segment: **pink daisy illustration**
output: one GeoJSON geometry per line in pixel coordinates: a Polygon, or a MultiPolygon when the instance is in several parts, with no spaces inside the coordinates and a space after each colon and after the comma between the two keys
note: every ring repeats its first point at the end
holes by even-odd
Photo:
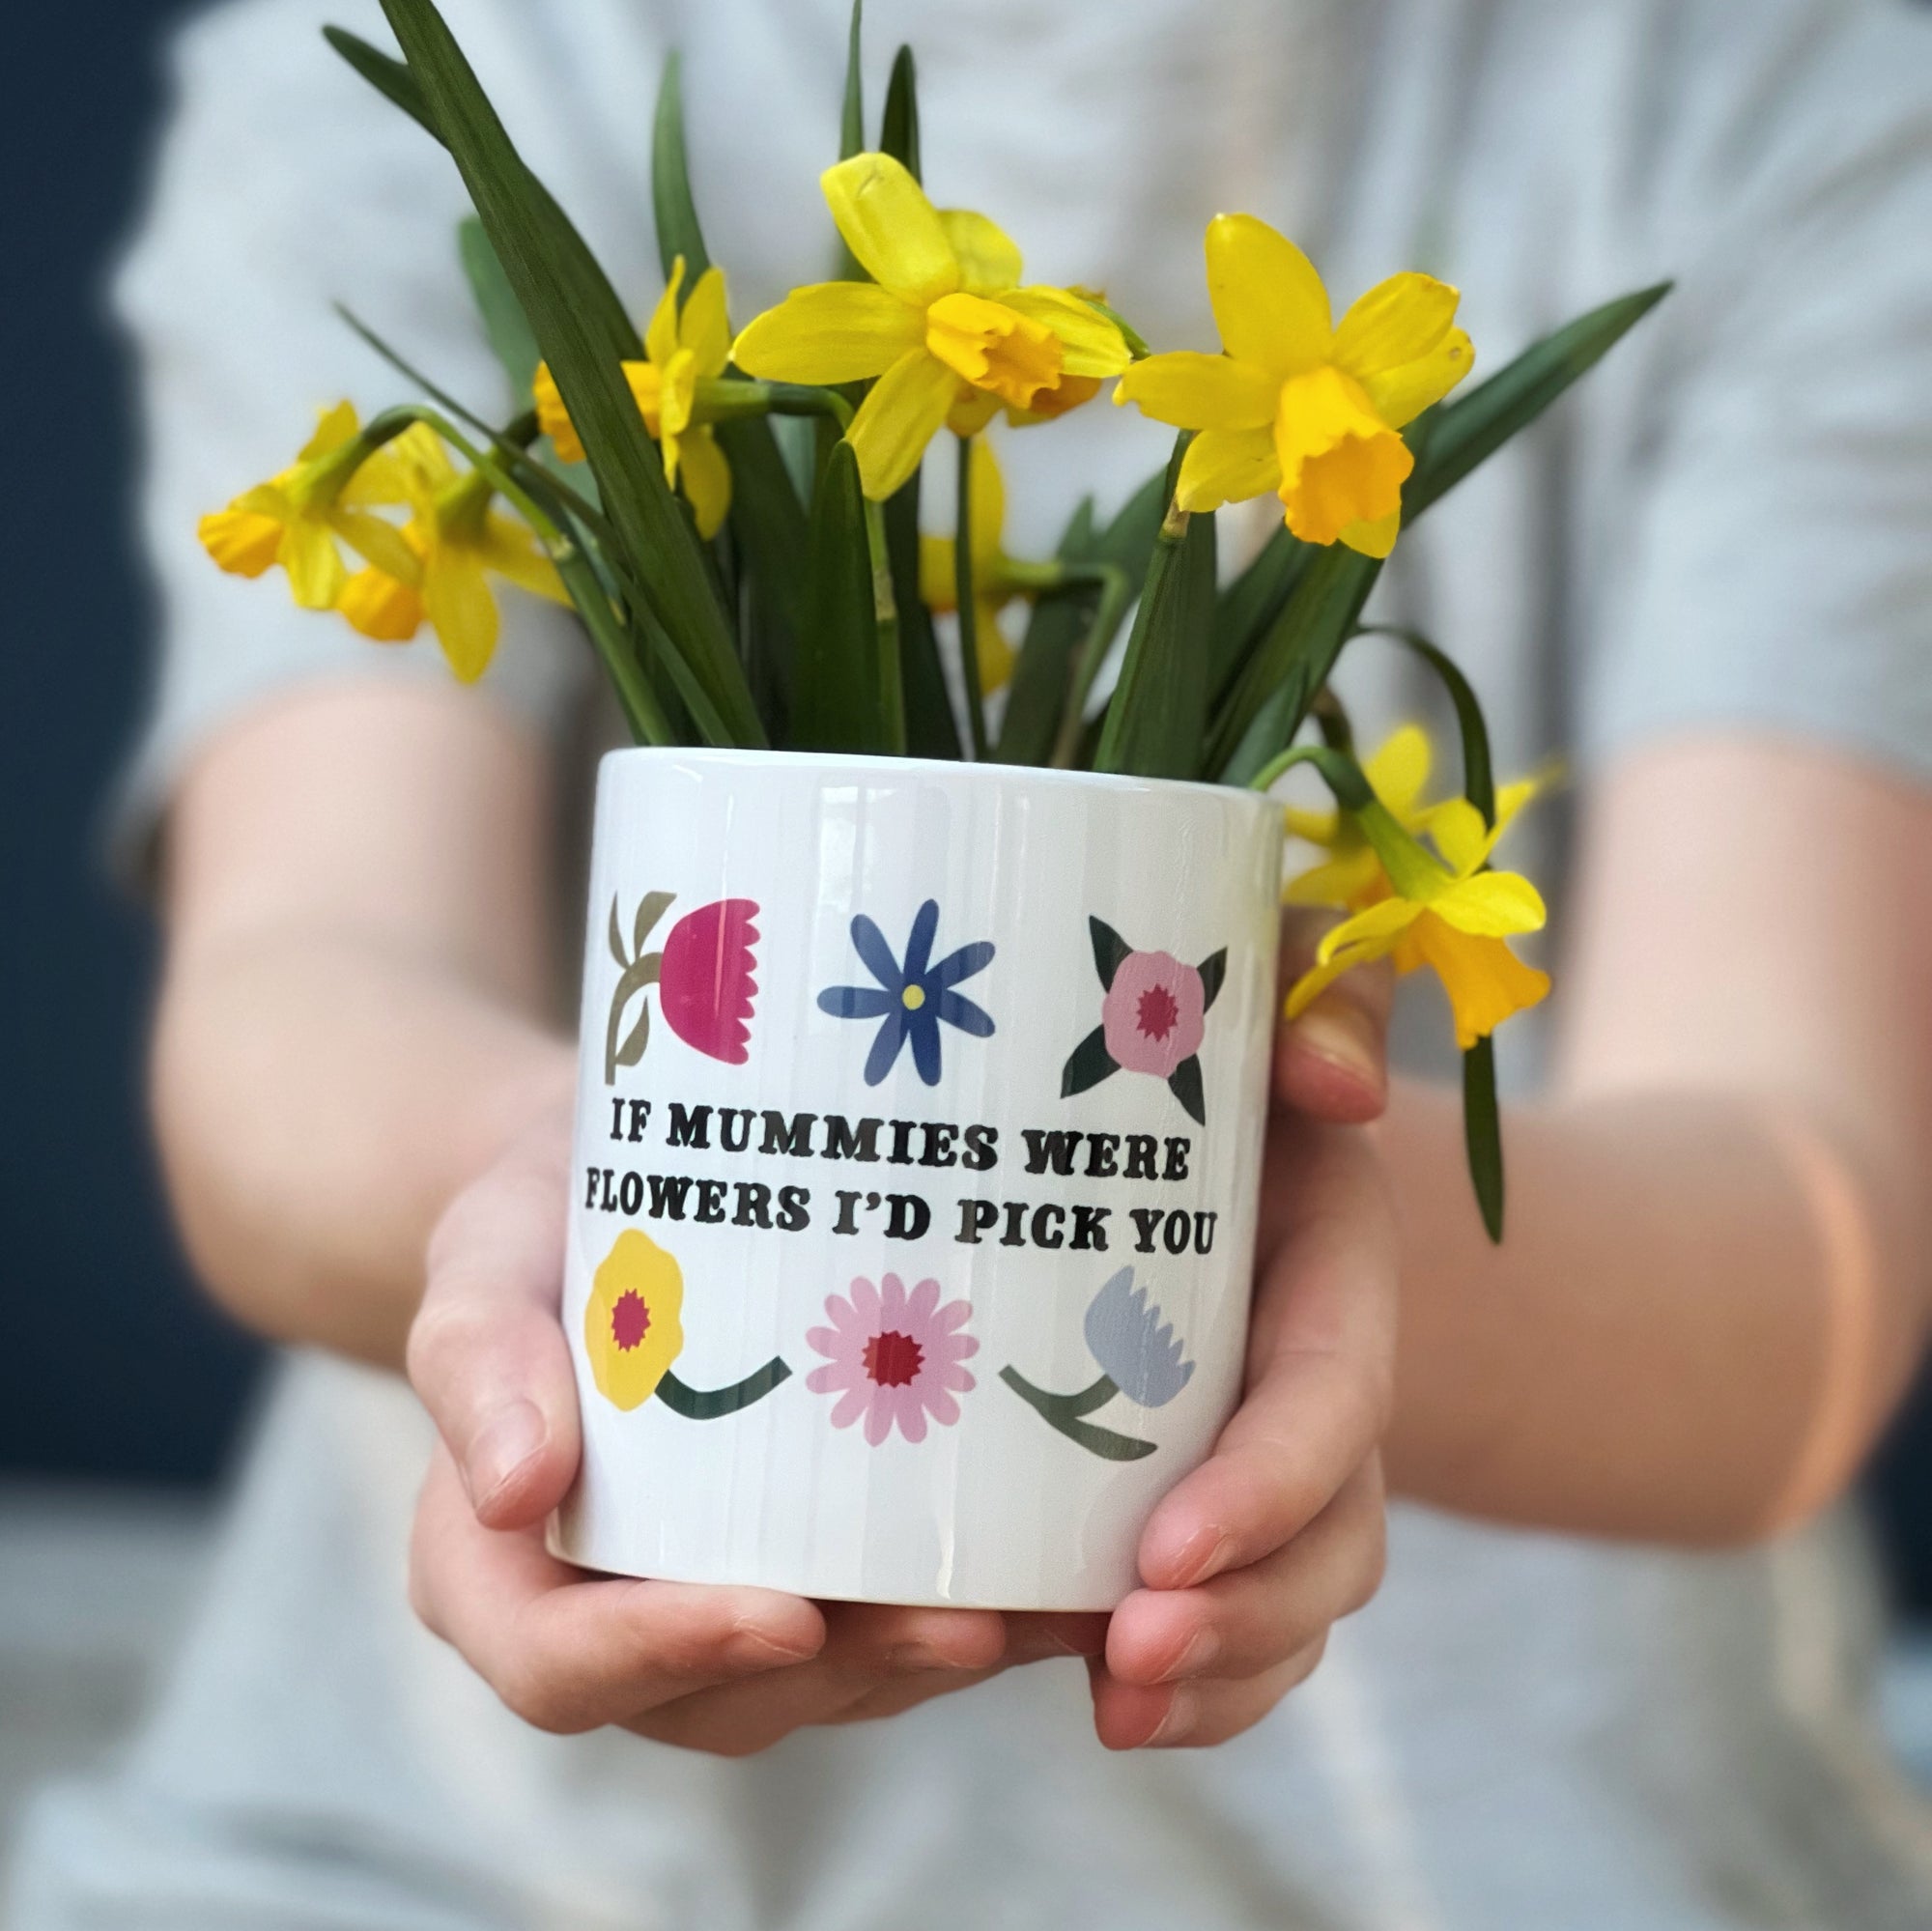
{"type": "Polygon", "coordinates": [[[976,1377],[961,1364],[978,1350],[979,1341],[963,1331],[972,1310],[963,1298],[941,1307],[938,1281],[923,1279],[908,1292],[898,1277],[887,1272],[877,1288],[863,1276],[852,1281],[850,1299],[835,1293],[825,1303],[832,1325],[809,1330],[810,1347],[829,1360],[808,1376],[808,1386],[816,1392],[839,1394],[830,1418],[835,1427],[846,1428],[865,1415],[867,1441],[875,1447],[886,1440],[895,1421],[908,1442],[923,1441],[928,1417],[947,1427],[958,1422],[960,1411],[955,1395],[973,1389],[976,1377]]]}

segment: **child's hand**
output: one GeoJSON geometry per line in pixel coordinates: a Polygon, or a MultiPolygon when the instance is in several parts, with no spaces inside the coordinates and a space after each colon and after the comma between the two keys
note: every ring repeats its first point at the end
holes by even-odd
{"type": "MultiPolygon", "coordinates": [[[[1384,1040],[1391,985],[1381,972],[1355,972],[1335,984],[1278,1038],[1273,1076],[1278,1103],[1266,1154],[1246,1396],[1208,1461],[1163,1500],[1141,1541],[1142,1588],[1113,1614],[1103,1659],[1092,1663],[1096,1730],[1110,1747],[1216,1744],[1251,1726],[1317,1666],[1332,1622],[1365,1604],[1380,1581],[1383,1554],[1383,1494],[1377,1448],[1389,1414],[1394,1360],[1398,1240],[1378,1156],[1358,1125],[1378,1116],[1386,1096],[1384,1040]]],[[[1315,929],[1293,919],[1285,932],[1284,980],[1307,964],[1315,929]]]]}
{"type": "Polygon", "coordinates": [[[542,1523],[575,1478],[580,1447],[576,1380],[556,1314],[568,1188],[569,1124],[562,1112],[539,1124],[449,1207],[431,1245],[428,1287],[409,1342],[409,1375],[442,1434],[418,1504],[412,1548],[412,1598],[420,1618],[465,1656],[516,1714],[544,1730],[574,1733],[615,1723],[661,1741],[737,1756],[769,1746],[799,1726],[892,1714],[1021,1661],[1097,1651],[1105,1627],[1101,1617],[1002,1618],[997,1612],[816,1604],[769,1590],[589,1576],[546,1552],[542,1523]]]}

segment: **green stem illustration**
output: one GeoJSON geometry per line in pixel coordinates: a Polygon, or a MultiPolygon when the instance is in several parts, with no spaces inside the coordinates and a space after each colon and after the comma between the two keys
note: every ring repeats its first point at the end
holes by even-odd
{"type": "Polygon", "coordinates": [[[668,1369],[655,1391],[657,1397],[681,1417],[698,1422],[731,1415],[764,1398],[790,1377],[792,1371],[782,1359],[777,1357],[733,1385],[718,1390],[694,1390],[668,1369]]]}
{"type": "Polygon", "coordinates": [[[1059,1395],[1040,1389],[1027,1380],[1011,1365],[1001,1370],[1001,1379],[1032,1406],[1054,1428],[1090,1452],[1106,1460],[1125,1462],[1141,1459],[1154,1452],[1157,1444],[1102,1428],[1083,1419],[1121,1393],[1117,1383],[1104,1374],[1086,1389],[1074,1394],[1059,1395]]]}

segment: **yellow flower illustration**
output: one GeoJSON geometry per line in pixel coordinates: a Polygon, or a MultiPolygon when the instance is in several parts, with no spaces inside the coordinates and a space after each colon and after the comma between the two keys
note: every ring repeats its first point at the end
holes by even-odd
{"type": "Polygon", "coordinates": [[[597,1387],[618,1409],[633,1411],[652,1395],[678,1356],[684,1344],[680,1321],[683,1288],[681,1272],[675,1260],[641,1232],[629,1228],[619,1235],[608,1257],[596,1270],[584,1317],[584,1339],[587,1356],[597,1387]]]}
{"type": "Polygon", "coordinates": [[[416,422],[390,446],[413,516],[401,533],[412,564],[407,576],[371,565],[346,582],[336,606],[361,634],[379,641],[408,641],[427,616],[455,676],[466,684],[482,676],[494,654],[499,631],[499,611],[486,576],[491,572],[559,604],[568,598],[551,561],[528,525],[493,508],[494,489],[480,472],[459,472],[434,430],[416,422]]]}
{"type": "Polygon", "coordinates": [[[1023,264],[1017,246],[984,214],[934,208],[909,171],[889,156],[867,152],[827,169],[820,182],[838,231],[872,281],[809,285],[747,326],[733,345],[732,359],[748,374],[763,380],[827,385],[876,379],[849,431],[867,497],[882,500],[910,478],[931,438],[947,424],[962,435],[979,431],[1002,406],[1015,422],[1050,417],[1092,398],[1100,381],[1128,367],[1129,354],[1119,327],[1067,289],[1019,286],[1023,264]]]}
{"type": "Polygon", "coordinates": [[[412,564],[400,531],[369,509],[406,499],[401,470],[386,451],[375,451],[350,469],[360,425],[354,407],[345,401],[323,412],[317,430],[291,467],[234,499],[228,507],[201,518],[198,538],[215,563],[226,572],[255,579],[278,563],[286,571],[296,604],[313,610],[334,609],[349,578],[336,540],[340,538],[366,561],[408,572],[412,564]]]}
{"type": "MultiPolygon", "coordinates": [[[[972,447],[970,477],[970,516],[976,636],[981,691],[989,695],[1005,687],[1011,675],[1017,654],[1000,623],[1007,605],[1035,591],[1043,573],[1040,567],[1017,562],[1004,553],[1005,491],[997,460],[987,443],[977,440],[972,447]]],[[[934,613],[949,614],[957,608],[956,545],[951,537],[923,535],[920,547],[921,598],[934,613]]]]}
{"type": "MultiPolygon", "coordinates": [[[[644,336],[645,359],[624,361],[622,369],[650,435],[661,444],[667,481],[681,488],[692,505],[700,534],[708,539],[722,527],[732,500],[730,469],[709,425],[694,421],[697,382],[722,377],[730,357],[724,272],[714,266],[699,277],[680,311],[679,295],[685,270],[684,257],[678,256],[644,336]]],[[[566,462],[582,462],[585,454],[546,363],[536,373],[534,392],[541,426],[566,462]]]]}
{"type": "MultiPolygon", "coordinates": [[[[1508,822],[1499,807],[1496,826],[1487,829],[1476,808],[1459,797],[1431,809],[1426,829],[1445,864],[1421,851],[1399,878],[1382,869],[1383,895],[1328,932],[1318,947],[1316,965],[1291,988],[1286,1016],[1295,1018],[1329,984],[1351,967],[1388,956],[1402,975],[1426,966],[1437,973],[1451,1003],[1459,1046],[1466,1050],[1515,1013],[1538,1004],[1549,992],[1549,978],[1517,959],[1506,942],[1509,936],[1542,929],[1547,909],[1533,885],[1518,874],[1483,868],[1508,822]]],[[[1529,787],[1519,787],[1512,808],[1520,806],[1529,787]]]]}
{"type": "Polygon", "coordinates": [[[1224,213],[1210,222],[1205,238],[1208,290],[1225,353],[1217,355],[1187,352],[1155,355],[1131,367],[1116,389],[1116,402],[1132,401],[1155,420],[1197,431],[1184,458],[1176,497],[1182,510],[1209,510],[1271,491],[1280,495],[1289,530],[1313,545],[1340,542],[1368,555],[1386,556],[1398,535],[1402,488],[1414,461],[1399,431],[1465,378],[1474,362],[1469,337],[1454,325],[1460,292],[1423,273],[1397,273],[1359,298],[1336,327],[1321,277],[1296,245],[1253,215],[1224,213]]]}

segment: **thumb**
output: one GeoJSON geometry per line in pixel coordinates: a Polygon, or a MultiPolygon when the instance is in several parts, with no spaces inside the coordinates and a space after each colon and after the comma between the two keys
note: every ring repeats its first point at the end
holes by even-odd
{"type": "Polygon", "coordinates": [[[531,1125],[446,1208],[428,1244],[426,1291],[408,1338],[408,1375],[452,1454],[479,1521],[492,1528],[522,1527],[539,1520],[560,1501],[575,1476],[581,1450],[575,1376],[558,1314],[566,1238],[570,1133],[568,1111],[559,1105],[531,1125]]]}
{"type": "MultiPolygon", "coordinates": [[[[1388,1095],[1387,1036],[1395,976],[1385,960],[1348,971],[1321,992],[1293,1021],[1284,1020],[1277,1029],[1273,1061],[1273,1090],[1279,1102],[1313,1119],[1335,1124],[1365,1124],[1380,1117],[1388,1095]]],[[[1281,949],[1283,996],[1313,964],[1321,933],[1332,921],[1329,915],[1292,908],[1284,915],[1281,949]]]]}

